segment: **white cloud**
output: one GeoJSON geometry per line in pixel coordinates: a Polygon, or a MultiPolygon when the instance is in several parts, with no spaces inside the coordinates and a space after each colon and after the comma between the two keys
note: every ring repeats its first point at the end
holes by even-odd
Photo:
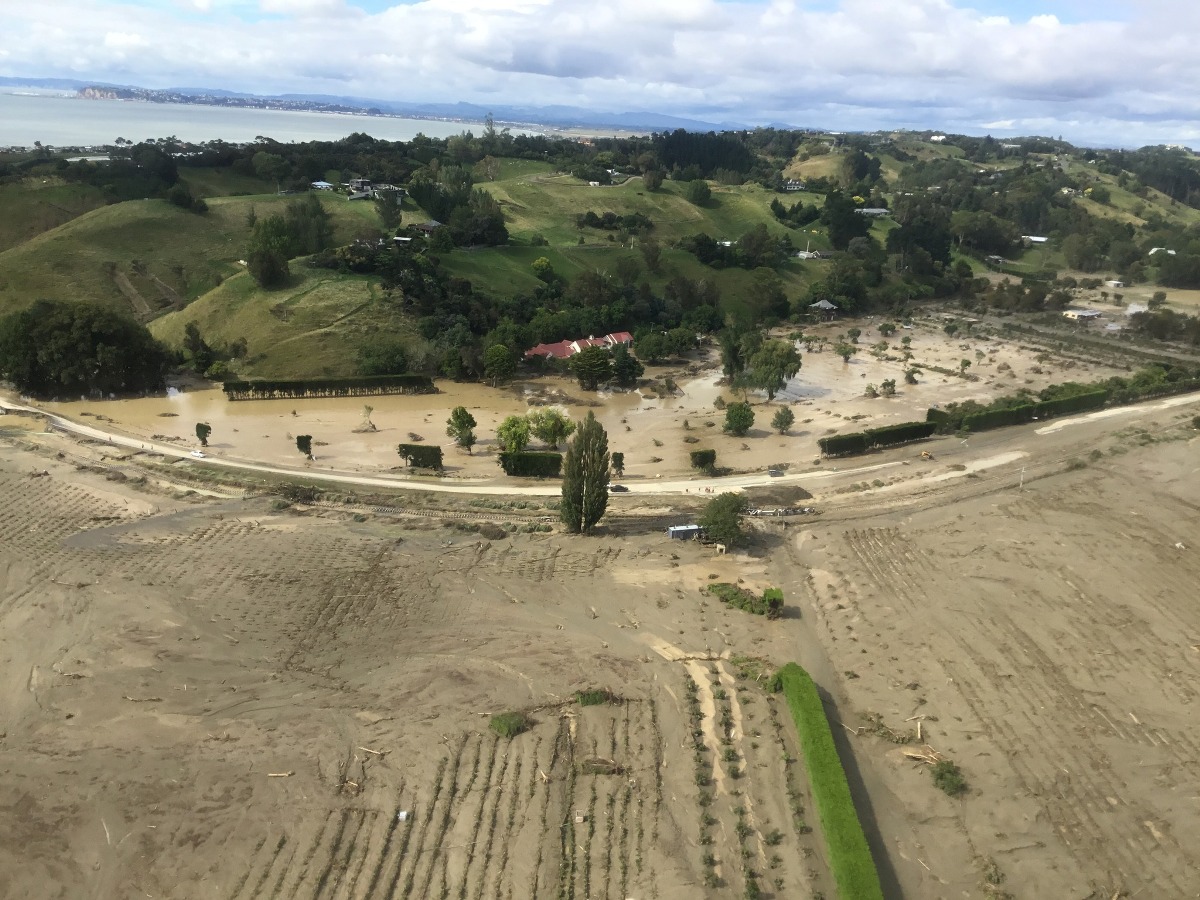
{"type": "Polygon", "coordinates": [[[188,84],[261,92],[315,92],[406,100],[473,101],[499,105],[576,105],[608,110],[648,109],[717,121],[784,122],[844,129],[907,125],[978,132],[982,122],[1011,123],[1014,132],[1041,122],[1046,130],[1082,141],[1138,142],[1190,131],[1200,112],[1200,98],[1182,87],[1200,81],[1200,63],[1190,38],[1200,29],[1200,9],[1163,0],[1145,0],[1132,21],[1062,21],[1047,8],[1023,21],[984,13],[944,0],[842,0],[829,10],[790,0],[721,3],[705,0],[425,0],[367,15],[350,0],[173,0],[158,9],[102,0],[43,0],[7,10],[5,56],[0,56],[0,75],[60,75],[164,86],[188,84]]]}

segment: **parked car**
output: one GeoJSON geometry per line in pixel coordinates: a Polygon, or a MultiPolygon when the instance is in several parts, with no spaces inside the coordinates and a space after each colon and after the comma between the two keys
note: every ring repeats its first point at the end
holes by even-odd
{"type": "Polygon", "coordinates": [[[771,477],[780,477],[784,475],[784,471],[781,469],[775,468],[771,468],[767,470],[767,474],[771,477]]]}
{"type": "Polygon", "coordinates": [[[629,492],[628,487],[620,484],[609,484],[609,491],[613,493],[622,493],[629,492]]]}
{"type": "Polygon", "coordinates": [[[202,459],[206,458],[206,454],[202,451],[198,450],[194,450],[189,453],[193,457],[202,459]]]}

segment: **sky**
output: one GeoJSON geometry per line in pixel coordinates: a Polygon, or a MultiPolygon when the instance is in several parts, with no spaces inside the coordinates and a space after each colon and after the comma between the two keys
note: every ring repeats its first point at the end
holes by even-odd
{"type": "Polygon", "coordinates": [[[206,87],[257,93],[319,93],[419,102],[465,101],[488,106],[578,106],[605,112],[652,111],[720,123],[779,124],[847,131],[901,128],[1003,136],[1042,134],[1092,146],[1200,145],[1200,4],[1184,0],[640,0],[140,0],[4,0],[4,39],[0,44],[0,76],[74,78],[153,87],[206,87]]]}

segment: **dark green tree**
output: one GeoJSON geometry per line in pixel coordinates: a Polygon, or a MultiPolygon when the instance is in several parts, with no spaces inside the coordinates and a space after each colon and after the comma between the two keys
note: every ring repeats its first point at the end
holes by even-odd
{"type": "Polygon", "coordinates": [[[380,191],[376,194],[375,205],[376,212],[385,231],[394,232],[398,229],[402,222],[401,195],[398,191],[380,191]]]}
{"type": "Polygon", "coordinates": [[[357,366],[358,374],[366,376],[376,376],[405,374],[408,370],[407,356],[402,342],[394,338],[377,338],[361,345],[357,353],[357,366]]]}
{"type": "Polygon", "coordinates": [[[283,217],[276,215],[257,221],[253,228],[248,246],[246,259],[248,271],[260,287],[267,288],[279,287],[287,283],[290,274],[288,263],[291,240],[287,224],[283,217]]]}
{"type": "Polygon", "coordinates": [[[634,385],[644,372],[644,367],[640,361],[630,353],[628,347],[622,344],[618,344],[613,348],[611,357],[613,378],[620,387],[630,387],[634,385]]]}
{"type": "Polygon", "coordinates": [[[26,309],[0,319],[0,378],[11,381],[21,392],[41,396],[125,393],[161,390],[170,360],[168,352],[136,321],[105,306],[88,301],[63,302],[39,300],[26,309]]]}
{"type": "Polygon", "coordinates": [[[752,408],[749,403],[743,402],[729,403],[726,409],[726,415],[723,430],[728,433],[739,437],[744,436],[754,424],[755,416],[752,408]]]}
{"type": "Polygon", "coordinates": [[[864,215],[857,213],[854,201],[848,196],[839,191],[832,191],[827,194],[821,216],[821,222],[826,226],[831,245],[837,250],[845,250],[853,238],[868,235],[870,231],[870,220],[864,215]]]}
{"type": "Polygon", "coordinates": [[[570,358],[569,367],[578,380],[582,388],[586,390],[596,390],[600,385],[609,381],[613,375],[612,358],[609,351],[601,347],[592,346],[584,349],[570,358]]]}
{"type": "Polygon", "coordinates": [[[772,418],[772,427],[781,435],[786,434],[795,421],[795,415],[791,408],[787,407],[780,407],[772,418]]]}
{"type": "Polygon", "coordinates": [[[208,438],[210,435],[212,430],[210,425],[203,423],[197,423],[195,427],[195,433],[202,447],[208,447],[208,438]]]}
{"type": "Polygon", "coordinates": [[[696,205],[701,206],[706,205],[711,199],[712,194],[711,189],[706,181],[698,178],[690,182],[686,189],[686,196],[689,201],[696,205]]]}
{"type": "Polygon", "coordinates": [[[525,417],[512,415],[505,418],[497,430],[497,440],[502,450],[509,452],[518,452],[524,449],[529,444],[531,433],[530,421],[525,417]]]}
{"type": "Polygon", "coordinates": [[[463,406],[457,406],[452,411],[447,423],[446,434],[454,440],[456,444],[470,452],[476,440],[474,432],[477,422],[470,412],[463,406]]]}
{"type": "Polygon", "coordinates": [[[604,514],[607,506],[610,469],[607,435],[591,411],[579,426],[565,453],[560,518],[571,533],[589,533],[604,514]]]}
{"type": "Polygon", "coordinates": [[[312,450],[312,435],[298,435],[295,439],[297,450],[311,461],[313,459],[312,450]]]}
{"type": "Polygon", "coordinates": [[[615,451],[610,454],[611,466],[614,473],[619,477],[623,477],[624,471],[624,452],[615,451]]]}
{"type": "Polygon", "coordinates": [[[184,351],[191,363],[193,370],[200,375],[204,375],[215,360],[215,355],[211,347],[204,341],[197,323],[193,321],[186,323],[183,343],[184,351]]]}
{"type": "Polygon", "coordinates": [[[493,344],[484,353],[483,360],[485,377],[491,381],[493,385],[510,380],[516,373],[517,363],[512,351],[505,344],[493,344]]]}
{"type": "Polygon", "coordinates": [[[737,546],[744,543],[745,535],[741,526],[740,516],[746,511],[747,499],[743,494],[728,492],[720,494],[708,503],[698,522],[709,539],[730,546],[737,546]]]}

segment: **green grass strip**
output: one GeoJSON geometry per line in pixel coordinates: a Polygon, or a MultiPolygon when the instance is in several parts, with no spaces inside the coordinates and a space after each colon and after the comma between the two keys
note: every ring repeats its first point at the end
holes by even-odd
{"type": "Polygon", "coordinates": [[[818,816],[828,853],[828,861],[840,898],[845,900],[882,900],[883,895],[876,868],[856,811],[822,703],[815,685],[808,673],[795,663],[789,663],[779,671],[783,692],[796,725],[818,816]]]}

